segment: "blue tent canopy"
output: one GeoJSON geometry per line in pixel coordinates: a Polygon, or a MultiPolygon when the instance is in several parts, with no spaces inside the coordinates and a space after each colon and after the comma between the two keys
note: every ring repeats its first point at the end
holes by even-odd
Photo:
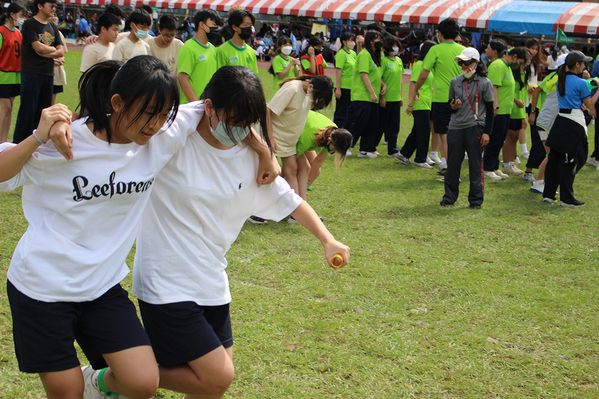
{"type": "Polygon", "coordinates": [[[572,8],[575,3],[569,2],[527,1],[517,0],[498,10],[489,20],[487,29],[502,32],[511,32],[515,33],[526,32],[532,35],[554,35],[555,31],[553,30],[554,24],[562,14],[572,8]]]}

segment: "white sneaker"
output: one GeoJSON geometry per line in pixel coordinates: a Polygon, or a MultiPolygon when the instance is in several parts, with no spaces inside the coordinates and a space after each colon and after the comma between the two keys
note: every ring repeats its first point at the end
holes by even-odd
{"type": "Polygon", "coordinates": [[[299,223],[294,217],[290,216],[288,220],[286,221],[290,224],[297,224],[299,223]]]}
{"type": "Polygon", "coordinates": [[[524,159],[528,159],[530,154],[528,151],[527,152],[523,152],[520,154],[520,158],[524,159]]]}
{"type": "Polygon", "coordinates": [[[521,162],[520,157],[519,159],[518,155],[516,155],[514,160],[514,164],[520,164],[521,162]]]}
{"type": "Polygon", "coordinates": [[[588,165],[596,168],[599,167],[599,161],[592,157],[589,157],[587,160],[586,165],[588,165]]]}
{"type": "Polygon", "coordinates": [[[441,160],[437,154],[433,155],[431,155],[430,158],[435,164],[440,165],[442,161],[441,160]]]}
{"type": "Polygon", "coordinates": [[[557,201],[556,199],[545,197],[544,199],[543,197],[543,202],[554,203],[558,202],[557,201]]]}
{"type": "Polygon", "coordinates": [[[99,391],[97,383],[97,379],[99,370],[95,370],[90,366],[84,366],[82,370],[84,381],[84,399],[103,399],[108,397],[99,391]]]}
{"type": "Polygon", "coordinates": [[[426,158],[426,163],[432,166],[436,164],[428,155],[426,158]]]}
{"type": "Polygon", "coordinates": [[[493,180],[495,181],[503,179],[492,171],[484,171],[484,178],[487,179],[493,180]]]}
{"type": "Polygon", "coordinates": [[[406,165],[410,164],[410,159],[406,157],[400,152],[399,152],[394,155],[394,159],[398,162],[402,163],[402,164],[406,165]]]}
{"type": "Polygon", "coordinates": [[[371,152],[359,151],[357,157],[360,158],[377,158],[377,155],[373,152],[371,152]]]}
{"type": "Polygon", "coordinates": [[[532,173],[525,173],[522,177],[523,180],[525,181],[532,182],[537,181],[532,173]]]}
{"type": "Polygon", "coordinates": [[[464,159],[467,160],[469,159],[468,156],[467,152],[465,152],[465,154],[464,159]]]}
{"type": "Polygon", "coordinates": [[[512,171],[514,176],[520,176],[524,174],[524,172],[516,166],[515,165],[511,165],[510,168],[512,171]]]}
{"type": "Polygon", "coordinates": [[[493,172],[502,179],[506,179],[509,178],[509,175],[505,173],[498,169],[493,172]]]}
{"type": "Polygon", "coordinates": [[[541,194],[543,193],[545,186],[544,180],[539,180],[532,182],[530,189],[531,192],[541,194]]]}
{"type": "Polygon", "coordinates": [[[433,167],[427,163],[420,163],[412,162],[412,164],[414,167],[418,167],[422,169],[433,169],[433,167]]]}
{"type": "Polygon", "coordinates": [[[350,149],[348,149],[346,153],[346,156],[352,156],[353,155],[350,149]]]}
{"type": "Polygon", "coordinates": [[[515,165],[513,165],[506,167],[502,168],[501,172],[507,175],[512,176],[518,176],[522,174],[523,173],[518,173],[514,168],[521,172],[515,165]]]}

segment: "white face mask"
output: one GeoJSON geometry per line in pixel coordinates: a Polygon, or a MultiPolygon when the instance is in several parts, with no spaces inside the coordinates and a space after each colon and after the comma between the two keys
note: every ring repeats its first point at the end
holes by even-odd
{"type": "Polygon", "coordinates": [[[350,50],[354,49],[355,47],[355,42],[347,42],[346,45],[350,50]]]}
{"type": "Polygon", "coordinates": [[[125,28],[125,22],[124,20],[122,21],[121,22],[119,26],[119,31],[123,31],[125,28]]]}
{"type": "Polygon", "coordinates": [[[281,48],[281,52],[286,55],[287,55],[291,54],[292,50],[292,47],[290,46],[286,46],[281,48]]]}
{"type": "Polygon", "coordinates": [[[399,51],[399,48],[393,48],[393,53],[394,55],[398,55],[399,51]]]}
{"type": "Polygon", "coordinates": [[[222,121],[219,121],[216,129],[213,129],[210,125],[210,130],[212,135],[222,144],[226,146],[232,146],[243,141],[247,137],[251,130],[248,128],[233,126],[228,125],[229,130],[234,139],[233,141],[227,132],[227,129],[222,121]]]}
{"type": "Polygon", "coordinates": [[[14,21],[14,25],[17,27],[19,27],[24,23],[25,19],[26,18],[21,17],[17,17],[16,21],[14,21]]]}

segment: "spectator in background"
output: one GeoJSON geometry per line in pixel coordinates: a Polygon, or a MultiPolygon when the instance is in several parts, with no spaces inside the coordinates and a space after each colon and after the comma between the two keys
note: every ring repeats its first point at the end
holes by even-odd
{"type": "MultiPolygon", "coordinates": [[[[220,30],[221,37],[222,43],[224,43],[232,39],[234,35],[234,31],[233,30],[229,24],[228,20],[227,22],[220,30]]],[[[234,5],[229,9],[228,16],[229,18],[233,12],[237,10],[243,10],[243,7],[242,7],[238,5],[234,5]]]]}
{"type": "Polygon", "coordinates": [[[177,25],[176,19],[173,16],[165,15],[160,18],[158,27],[160,35],[156,37],[147,39],[147,43],[150,45],[150,55],[154,56],[165,62],[173,74],[177,75],[177,58],[180,50],[184,44],[182,41],[175,38],[177,25]]]}
{"type": "Polygon", "coordinates": [[[140,55],[150,55],[150,45],[143,39],[146,39],[151,25],[151,18],[149,14],[142,9],[135,9],[129,16],[129,26],[131,30],[126,38],[117,43],[113,52],[113,59],[125,62],[134,57],[140,55]]]}
{"type": "Polygon", "coordinates": [[[355,35],[350,32],[345,32],[341,35],[340,40],[343,46],[339,51],[335,57],[336,79],[336,89],[335,93],[336,101],[336,107],[334,117],[334,123],[340,127],[344,127],[347,111],[351,101],[351,88],[353,75],[356,62],[357,56],[354,50],[355,44],[355,35]]]}
{"type": "Polygon", "coordinates": [[[56,0],[35,0],[33,4],[34,16],[23,23],[22,34],[23,38],[22,45],[21,86],[20,91],[21,101],[14,134],[13,143],[19,143],[29,136],[38,124],[43,109],[51,106],[53,90],[54,60],[64,56],[63,43],[60,39],[58,28],[47,20],[55,15],[56,0]]]}
{"type": "Polygon", "coordinates": [[[309,46],[300,58],[302,73],[311,76],[320,76],[325,75],[325,70],[328,66],[322,55],[323,41],[318,36],[314,35],[309,39],[309,46]]]}
{"type": "Polygon", "coordinates": [[[96,12],[94,12],[92,18],[90,19],[91,31],[92,34],[98,34],[97,25],[98,21],[98,17],[96,12]]]}
{"type": "Polygon", "coordinates": [[[233,65],[245,66],[251,69],[258,75],[257,61],[255,51],[244,42],[251,38],[253,26],[255,22],[255,18],[253,14],[246,10],[241,9],[231,12],[228,21],[229,26],[234,32],[233,38],[229,40],[216,50],[217,56],[218,66],[233,65]]]}
{"type": "Polygon", "coordinates": [[[111,60],[115,46],[115,42],[118,36],[118,33],[121,22],[120,18],[114,14],[106,12],[98,18],[98,27],[99,31],[98,40],[94,43],[86,46],[83,52],[80,68],[80,72],[84,72],[94,65],[101,62],[111,60]]]}
{"type": "MultiPolygon", "coordinates": [[[[58,94],[63,92],[64,90],[63,86],[67,84],[67,79],[66,72],[64,66],[65,59],[63,55],[63,57],[57,58],[54,59],[54,73],[53,88],[52,105],[56,104],[56,99],[58,94]]],[[[54,24],[57,24],[59,18],[55,16],[48,19],[48,21],[54,24]]],[[[65,44],[65,39],[59,29],[60,40],[65,44]]],[[[69,51],[66,45],[63,47],[65,54],[69,51]]]]}
{"type": "Polygon", "coordinates": [[[79,45],[80,42],[82,46],[86,44],[85,40],[89,35],[88,31],[89,29],[87,19],[86,21],[85,16],[82,12],[81,14],[78,26],[78,34],[77,39],[75,45],[79,45]]]}

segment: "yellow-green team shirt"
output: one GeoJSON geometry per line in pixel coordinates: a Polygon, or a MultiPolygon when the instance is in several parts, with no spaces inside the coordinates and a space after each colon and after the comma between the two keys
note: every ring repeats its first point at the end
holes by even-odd
{"type": "Polygon", "coordinates": [[[461,74],[461,68],[453,59],[462,52],[466,48],[454,42],[444,42],[431,47],[423,62],[423,69],[434,73],[432,102],[438,102],[447,103],[449,99],[449,87],[452,79],[461,74]]]}
{"type": "Polygon", "coordinates": [[[296,145],[296,154],[301,155],[307,151],[314,151],[321,150],[328,154],[329,152],[327,147],[320,147],[314,142],[315,134],[318,130],[330,126],[338,127],[336,124],[323,114],[310,110],[303,130],[296,145]]]}
{"type": "MultiPolygon", "coordinates": [[[[526,106],[526,102],[528,91],[528,86],[526,83],[522,89],[518,88],[521,86],[517,83],[515,83],[515,88],[514,99],[518,99],[523,101],[526,106]]],[[[520,108],[514,103],[512,108],[511,119],[522,119],[526,117],[526,107],[520,108]]],[[[525,78],[525,74],[521,72],[521,79],[524,80],[525,78]]]]}
{"type": "Polygon", "coordinates": [[[511,115],[514,104],[515,81],[514,79],[512,70],[502,58],[497,58],[488,66],[488,78],[494,86],[498,86],[497,91],[499,109],[497,113],[499,115],[511,115]]]}
{"type": "Polygon", "coordinates": [[[397,56],[393,59],[383,56],[381,60],[382,79],[387,88],[384,97],[387,102],[398,102],[402,100],[401,95],[401,88],[402,78],[404,71],[402,60],[397,56]]]}
{"type": "Polygon", "coordinates": [[[341,70],[341,78],[340,89],[351,89],[353,75],[356,62],[357,56],[354,50],[350,50],[349,52],[343,48],[335,55],[335,67],[341,70]]]}
{"type": "Polygon", "coordinates": [[[272,64],[273,69],[274,73],[273,82],[273,94],[279,90],[279,83],[296,76],[294,70],[299,68],[297,66],[290,68],[289,72],[284,78],[280,79],[277,74],[284,71],[284,69],[288,67],[292,57],[287,56],[287,60],[284,55],[280,54],[273,59],[272,64]]]}
{"type": "MultiPolygon", "coordinates": [[[[200,43],[194,38],[186,41],[182,48],[179,50],[177,62],[177,72],[189,75],[189,80],[197,99],[201,96],[206,86],[218,68],[215,47],[209,43],[206,47],[200,43]]],[[[184,104],[189,102],[181,89],[181,103],[184,104]]]]}
{"type": "MultiPolygon", "coordinates": [[[[413,111],[426,110],[431,110],[432,102],[432,86],[434,77],[434,73],[430,72],[426,80],[419,91],[419,96],[417,100],[415,97],[413,104],[413,111]]],[[[416,83],[421,72],[423,68],[423,61],[418,61],[413,65],[412,73],[410,81],[416,83]]]]}
{"type": "Polygon", "coordinates": [[[249,68],[258,74],[257,60],[255,51],[245,43],[243,48],[239,48],[234,45],[231,40],[230,40],[225,43],[216,49],[218,65],[219,68],[223,66],[231,65],[236,66],[244,66],[249,68]]]}
{"type": "Polygon", "coordinates": [[[368,51],[366,50],[359,52],[352,79],[351,94],[351,101],[364,101],[371,102],[371,96],[362,79],[361,73],[367,73],[378,102],[381,86],[381,69],[376,65],[368,51]]]}

